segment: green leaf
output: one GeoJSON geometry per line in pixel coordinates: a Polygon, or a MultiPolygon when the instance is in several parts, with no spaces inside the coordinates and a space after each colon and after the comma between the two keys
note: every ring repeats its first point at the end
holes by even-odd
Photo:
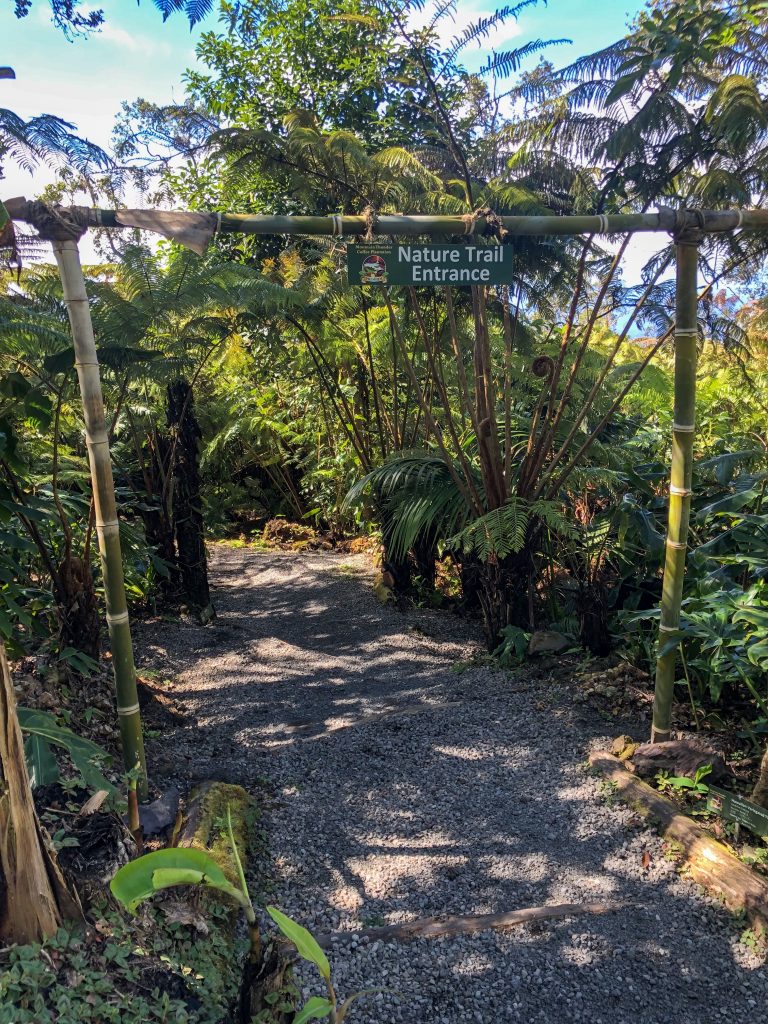
{"type": "Polygon", "coordinates": [[[24,744],[24,750],[31,787],[45,786],[55,782],[59,779],[59,769],[50,745],[43,737],[33,734],[26,737],[24,744]]]}
{"type": "Polygon", "coordinates": [[[284,936],[292,942],[301,957],[315,965],[324,979],[330,980],[330,966],[326,955],[310,932],[273,906],[267,906],[266,910],[284,936]]]}
{"type": "Polygon", "coordinates": [[[13,533],[6,531],[0,530],[0,548],[4,548],[12,550],[30,553],[37,553],[37,548],[33,543],[25,538],[13,533]]]}
{"type": "Polygon", "coordinates": [[[113,794],[116,790],[114,786],[103,774],[95,764],[94,760],[103,759],[108,763],[112,759],[103,749],[96,744],[59,725],[53,715],[34,709],[18,707],[19,722],[23,731],[42,738],[65,749],[82,776],[87,786],[94,791],[103,789],[113,794]]]}
{"type": "Polygon", "coordinates": [[[605,100],[605,106],[608,107],[617,102],[630,92],[642,78],[644,74],[643,70],[625,75],[617,79],[605,100]]]}
{"type": "Polygon", "coordinates": [[[179,885],[199,885],[205,880],[205,873],[197,869],[185,868],[158,868],[153,872],[152,879],[153,889],[158,890],[179,885]]]}
{"type": "Polygon", "coordinates": [[[75,351],[73,345],[58,352],[46,356],[43,361],[43,367],[48,373],[55,374],[64,372],[68,372],[74,368],[75,364],[75,351]]]}
{"type": "Polygon", "coordinates": [[[739,609],[733,616],[733,622],[743,621],[764,630],[768,630],[768,608],[750,607],[739,609]]]}
{"type": "Polygon", "coordinates": [[[215,860],[205,851],[189,848],[173,848],[154,851],[124,865],[115,875],[110,884],[113,895],[132,913],[144,901],[159,891],[170,886],[187,884],[204,885],[222,891],[242,904],[244,897],[230,882],[215,860]]]}
{"type": "Polygon", "coordinates": [[[307,1021],[315,1019],[321,1019],[329,1016],[333,1008],[333,1004],[327,999],[315,996],[312,996],[297,1014],[293,1017],[293,1024],[303,1024],[307,1021]]]}

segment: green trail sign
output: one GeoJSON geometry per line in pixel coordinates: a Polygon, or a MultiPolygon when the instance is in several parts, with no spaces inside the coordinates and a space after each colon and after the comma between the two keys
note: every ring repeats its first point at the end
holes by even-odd
{"type": "Polygon", "coordinates": [[[513,251],[511,247],[497,244],[484,245],[472,244],[403,245],[384,241],[349,245],[347,249],[347,267],[349,284],[412,285],[442,286],[446,285],[463,286],[512,283],[513,251]]]}
{"type": "Polygon", "coordinates": [[[768,836],[768,810],[738,795],[710,785],[707,804],[708,810],[715,812],[727,819],[742,825],[758,836],[768,836]]]}

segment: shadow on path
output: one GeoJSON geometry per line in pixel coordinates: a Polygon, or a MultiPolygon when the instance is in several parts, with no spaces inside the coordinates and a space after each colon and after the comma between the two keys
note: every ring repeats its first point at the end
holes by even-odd
{"type": "Polygon", "coordinates": [[[582,765],[587,749],[607,731],[601,719],[577,706],[557,670],[540,683],[473,666],[455,672],[456,664],[482,649],[471,627],[448,615],[428,612],[400,613],[375,602],[361,556],[260,553],[216,547],[212,561],[219,618],[211,628],[157,622],[138,628],[143,662],[177,678],[176,694],[188,703],[198,723],[170,729],[157,746],[173,752],[167,769],[249,783],[266,776],[276,796],[267,823],[280,906],[317,932],[364,927],[433,915],[490,913],[549,903],[610,900],[618,909],[607,915],[469,936],[345,948],[332,958],[340,992],[381,985],[391,989],[356,1009],[352,1024],[530,1021],[653,1024],[712,1022],[748,1024],[762,1020],[768,989],[765,972],[738,940],[729,916],[678,876],[659,841],[628,808],[608,806],[582,765]],[[367,716],[406,707],[417,712],[344,727],[367,716]]]}

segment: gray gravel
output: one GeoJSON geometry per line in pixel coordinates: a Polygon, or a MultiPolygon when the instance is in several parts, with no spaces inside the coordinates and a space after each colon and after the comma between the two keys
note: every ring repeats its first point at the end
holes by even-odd
{"type": "MultiPolygon", "coordinates": [[[[537,680],[460,664],[479,649],[477,636],[463,621],[438,612],[401,612],[379,606],[372,594],[364,556],[266,553],[215,546],[211,560],[219,620],[205,631],[191,624],[153,623],[138,627],[143,663],[174,676],[196,724],[167,731],[162,740],[175,754],[164,766],[169,782],[180,760],[187,763],[184,775],[227,778],[258,788],[266,777],[274,804],[265,819],[277,905],[316,932],[350,930],[434,915],[490,913],[549,903],[609,900],[620,908],[610,914],[459,937],[372,944],[357,939],[336,947],[331,958],[338,993],[379,986],[390,990],[363,1000],[349,1018],[356,1024],[527,1021],[650,1024],[762,1021],[768,996],[768,975],[727,913],[678,875],[657,839],[627,807],[606,804],[604,788],[584,771],[585,754],[608,739],[605,722],[574,700],[564,666],[537,680]],[[370,713],[428,704],[417,714],[342,728],[370,713]]],[[[321,992],[311,971],[299,973],[308,991],[321,992]]],[[[611,724],[610,733],[632,731],[632,723],[611,724]]]]}

